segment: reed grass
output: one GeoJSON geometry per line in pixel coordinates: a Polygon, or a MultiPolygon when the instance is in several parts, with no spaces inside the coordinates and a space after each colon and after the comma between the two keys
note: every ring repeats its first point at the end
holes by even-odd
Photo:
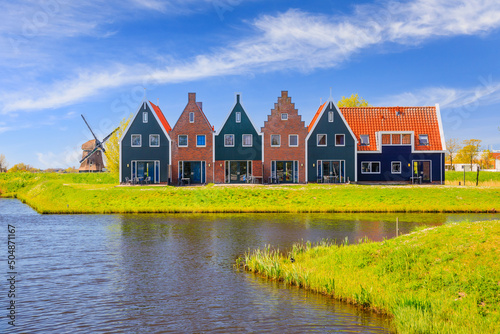
{"type": "Polygon", "coordinates": [[[94,174],[61,174],[1,173],[0,178],[0,193],[4,196],[18,198],[41,213],[227,213],[273,212],[280,213],[374,212],[495,212],[500,210],[500,187],[479,187],[429,186],[379,186],[314,184],[302,185],[244,186],[238,187],[210,185],[203,187],[142,186],[118,187],[114,178],[104,173],[94,174]]]}
{"type": "MultiPolygon", "coordinates": [[[[480,171],[479,175],[479,179],[478,186],[500,186],[500,172],[480,171]]],[[[445,184],[448,185],[464,185],[464,172],[452,171],[446,171],[445,178],[446,179],[445,184]]],[[[476,184],[477,172],[465,172],[465,186],[475,186],[476,184]]]]}
{"type": "Polygon", "coordinates": [[[291,250],[285,253],[269,246],[249,252],[237,260],[237,265],[242,265],[248,270],[271,279],[302,287],[390,315],[392,319],[391,324],[398,333],[500,333],[500,221],[454,223],[422,230],[390,240],[375,242],[364,240],[355,245],[349,245],[346,239],[341,245],[326,241],[313,245],[304,242],[295,244],[291,250]]]}

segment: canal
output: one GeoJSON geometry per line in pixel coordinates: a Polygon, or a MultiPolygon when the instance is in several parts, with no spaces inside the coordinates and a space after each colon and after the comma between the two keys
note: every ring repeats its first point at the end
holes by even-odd
{"type": "MultiPolygon", "coordinates": [[[[0,328],[2,332],[37,333],[236,333],[259,332],[294,333],[315,332],[388,333],[389,321],[383,317],[305,290],[285,286],[233,268],[234,260],[248,250],[271,244],[285,250],[299,240],[318,241],[325,238],[355,243],[364,236],[376,241],[394,237],[396,233],[396,218],[399,218],[399,233],[408,233],[420,225],[434,226],[461,220],[500,219],[500,215],[404,214],[297,214],[180,215],[40,215],[19,201],[11,199],[0,199],[0,215],[2,244],[7,245],[7,225],[15,226],[16,254],[16,310],[15,329],[7,324],[7,280],[0,289],[3,313],[0,328]]],[[[3,251],[2,273],[7,273],[7,252],[3,251]]]]}

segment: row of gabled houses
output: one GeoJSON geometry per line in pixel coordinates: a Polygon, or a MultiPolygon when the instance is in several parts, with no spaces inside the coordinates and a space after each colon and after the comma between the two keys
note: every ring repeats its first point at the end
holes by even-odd
{"type": "Polygon", "coordinates": [[[339,108],[331,98],[320,106],[309,125],[305,124],[291,100],[287,91],[283,91],[260,131],[251,120],[242,103],[240,94],[236,94],[236,101],[220,129],[216,131],[204,113],[202,103],[197,101],[195,93],[188,93],[188,102],[173,129],[158,106],[145,99],[137,110],[120,140],[120,179],[122,183],[147,180],[152,183],[180,184],[233,183],[293,183],[402,182],[440,183],[444,181],[445,143],[439,107],[375,107],[339,108]]]}

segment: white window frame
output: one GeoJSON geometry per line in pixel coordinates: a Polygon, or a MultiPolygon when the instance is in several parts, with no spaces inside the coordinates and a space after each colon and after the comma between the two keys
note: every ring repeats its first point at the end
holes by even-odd
{"type": "Polygon", "coordinates": [[[328,122],[334,122],[334,113],[333,111],[329,111],[328,114],[328,122]]]}
{"type": "Polygon", "coordinates": [[[142,135],[140,134],[132,134],[131,137],[131,147],[142,147],[142,135]],[[134,136],[139,136],[139,143],[138,145],[134,145],[134,136]]]}
{"type": "Polygon", "coordinates": [[[252,147],[253,145],[253,135],[251,134],[243,134],[242,137],[242,147],[252,147]],[[246,136],[250,136],[250,143],[252,144],[248,145],[245,145],[245,142],[244,137],[246,136]]]}
{"type": "Polygon", "coordinates": [[[194,112],[190,112],[189,115],[189,121],[190,123],[194,123],[195,116],[194,118],[194,112]]]}
{"type": "Polygon", "coordinates": [[[158,134],[150,134],[149,137],[149,147],[160,147],[160,135],[158,134]],[[156,136],[158,139],[158,144],[156,145],[152,145],[151,141],[154,136],[156,136]]]}
{"type": "Polygon", "coordinates": [[[391,174],[401,174],[402,172],[402,165],[401,161],[391,161],[391,174]],[[395,164],[399,164],[399,172],[395,172],[393,168],[393,167],[395,164]]]}
{"type": "Polygon", "coordinates": [[[224,137],[224,147],[234,147],[235,145],[235,135],[233,134],[225,134],[224,137]],[[232,136],[232,145],[230,144],[226,144],[226,138],[230,136],[232,136]]]}
{"type": "Polygon", "coordinates": [[[148,123],[148,112],[146,111],[144,112],[143,113],[143,123],[148,123]]]}
{"type": "Polygon", "coordinates": [[[298,147],[299,145],[299,135],[297,134],[290,134],[289,137],[289,147],[298,147]],[[296,145],[292,145],[291,142],[291,138],[292,136],[296,136],[297,138],[297,143],[296,145]]]}
{"type": "Polygon", "coordinates": [[[196,147],[206,147],[206,135],[196,135],[196,147]],[[199,136],[203,136],[205,139],[205,145],[198,145],[198,138],[199,136]]]}
{"type": "Polygon", "coordinates": [[[182,134],[184,135],[178,135],[178,147],[188,147],[189,140],[188,135],[182,134]],[[181,145],[180,140],[180,138],[181,136],[185,136],[186,138],[186,145],[181,145]]]}
{"type": "Polygon", "coordinates": [[[364,174],[381,174],[381,165],[380,161],[362,161],[361,164],[361,173],[364,174]],[[368,163],[369,165],[369,172],[363,172],[363,168],[362,167],[364,163],[368,163]],[[377,172],[372,172],[373,168],[372,169],[372,164],[374,164],[374,163],[379,165],[379,171],[377,172]]]}
{"type": "Polygon", "coordinates": [[[281,113],[281,120],[288,120],[288,113],[281,113]]]}
{"type": "Polygon", "coordinates": [[[271,134],[270,137],[270,141],[271,147],[280,147],[281,145],[281,135],[279,134],[271,134]],[[273,136],[277,136],[278,140],[278,145],[273,145],[273,136]]]}
{"type": "Polygon", "coordinates": [[[345,146],[345,134],[335,134],[335,146],[341,147],[345,146]],[[343,144],[337,144],[337,136],[342,136],[343,138],[343,144]]]}
{"type": "Polygon", "coordinates": [[[361,146],[369,146],[370,144],[370,139],[369,135],[363,134],[365,135],[360,135],[360,142],[361,146]],[[363,139],[361,138],[366,137],[367,141],[367,143],[363,143],[363,139]]]}
{"type": "Polygon", "coordinates": [[[241,112],[236,112],[235,117],[235,122],[237,123],[241,123],[241,112]]]}
{"type": "Polygon", "coordinates": [[[420,134],[418,135],[419,137],[419,146],[428,146],[430,145],[429,138],[428,134],[420,134]],[[425,138],[426,138],[426,143],[424,144],[422,144],[422,139],[425,138]]]}
{"type": "Polygon", "coordinates": [[[317,146],[320,147],[326,147],[327,145],[327,134],[317,134],[317,146]],[[319,144],[320,140],[320,136],[325,136],[325,144],[321,144],[321,145],[319,144]]]}

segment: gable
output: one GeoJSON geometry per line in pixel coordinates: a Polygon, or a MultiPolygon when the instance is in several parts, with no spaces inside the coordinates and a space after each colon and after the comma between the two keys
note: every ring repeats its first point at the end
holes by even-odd
{"type": "Polygon", "coordinates": [[[264,125],[261,129],[262,133],[268,132],[281,133],[294,133],[304,135],[307,133],[307,128],[305,127],[305,123],[295,107],[294,103],[292,103],[287,91],[282,91],[277,103],[275,103],[274,107],[264,123],[264,125]],[[286,120],[282,118],[284,113],[286,116],[286,120]]]}
{"type": "Polygon", "coordinates": [[[319,132],[327,133],[336,132],[343,133],[347,136],[349,136],[356,141],[356,137],[354,133],[338,108],[332,100],[330,100],[321,105],[316,113],[308,127],[308,134],[306,140],[310,140],[308,139],[319,132]],[[333,112],[333,122],[329,122],[329,112],[333,112]]]}
{"type": "Polygon", "coordinates": [[[237,94],[235,104],[227,116],[220,129],[215,136],[215,160],[261,160],[262,156],[262,136],[257,130],[241,103],[239,94],[237,94]],[[234,135],[234,146],[226,147],[224,144],[224,138],[226,134],[230,134],[234,135]],[[243,135],[248,135],[252,135],[252,142],[251,146],[243,146],[243,135]],[[240,112],[240,122],[236,122],[236,114],[240,112]]]}
{"type": "MultiPolygon", "coordinates": [[[[133,133],[144,134],[159,134],[165,137],[169,143],[170,139],[168,132],[170,128],[170,126],[167,121],[161,110],[158,106],[154,105],[148,101],[143,101],[138,108],[135,113],[122,135],[120,139],[120,145],[122,144],[123,140],[129,136],[133,133]],[[148,122],[146,123],[143,122],[143,113],[147,112],[148,122]],[[160,119],[163,118],[163,121],[160,119]]],[[[159,143],[163,146],[162,142],[159,143]]]]}
{"type": "Polygon", "coordinates": [[[202,102],[196,102],[196,93],[188,93],[188,102],[172,130],[175,134],[182,132],[195,130],[199,132],[208,133],[214,133],[214,127],[210,123],[207,118],[202,109],[202,102]],[[190,114],[193,113],[194,117],[193,123],[190,120],[190,114]]]}

